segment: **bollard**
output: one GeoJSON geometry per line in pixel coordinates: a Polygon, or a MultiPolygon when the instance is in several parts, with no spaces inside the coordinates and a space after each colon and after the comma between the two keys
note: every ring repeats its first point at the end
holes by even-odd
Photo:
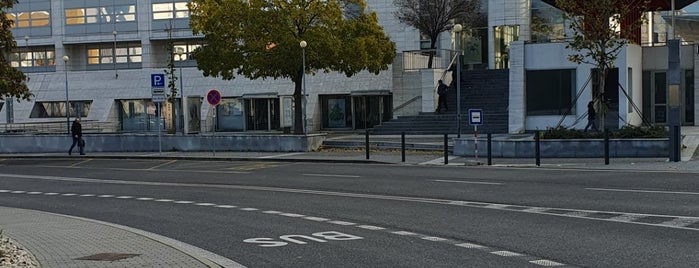
{"type": "Polygon", "coordinates": [[[489,133],[487,135],[487,165],[492,165],[492,135],[493,134],[489,133]]]}
{"type": "Polygon", "coordinates": [[[405,137],[405,132],[401,132],[401,157],[403,164],[406,160],[406,157],[405,152],[406,148],[405,137]]]}
{"type": "Polygon", "coordinates": [[[448,163],[448,134],[444,134],[444,164],[447,165],[448,163]]]}
{"type": "Polygon", "coordinates": [[[604,157],[605,165],[609,165],[609,133],[608,128],[605,128],[604,133],[604,157]]]}
{"type": "Polygon", "coordinates": [[[541,139],[539,136],[539,131],[535,131],[537,132],[534,132],[534,152],[536,160],[536,167],[541,166],[541,139]]]}
{"type": "Polygon", "coordinates": [[[365,145],[366,159],[370,159],[370,153],[369,136],[369,129],[366,129],[365,132],[365,145]]]}

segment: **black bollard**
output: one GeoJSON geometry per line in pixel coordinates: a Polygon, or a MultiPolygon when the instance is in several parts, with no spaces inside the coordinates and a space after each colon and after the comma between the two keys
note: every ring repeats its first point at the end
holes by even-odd
{"type": "Polygon", "coordinates": [[[534,152],[536,159],[536,165],[537,167],[541,166],[541,139],[539,136],[539,131],[535,131],[537,132],[534,132],[534,152]]]}
{"type": "Polygon", "coordinates": [[[405,162],[406,160],[405,150],[406,150],[405,136],[405,132],[401,132],[401,156],[402,162],[405,162]]]}
{"type": "Polygon", "coordinates": [[[370,153],[369,136],[369,129],[366,129],[365,134],[365,147],[366,159],[370,159],[370,153]]]}
{"type": "Polygon", "coordinates": [[[447,165],[448,163],[448,134],[444,134],[444,164],[447,165]]]}
{"type": "Polygon", "coordinates": [[[605,128],[604,133],[604,157],[605,165],[609,165],[609,133],[608,128],[605,128]]]}
{"type": "Polygon", "coordinates": [[[493,134],[489,133],[487,135],[487,165],[492,165],[492,135],[493,134]]]}

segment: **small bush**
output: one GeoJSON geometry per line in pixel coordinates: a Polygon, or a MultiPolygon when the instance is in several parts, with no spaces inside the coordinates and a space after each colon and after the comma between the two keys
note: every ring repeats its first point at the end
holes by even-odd
{"type": "MultiPolygon", "coordinates": [[[[612,138],[624,139],[641,138],[668,138],[668,132],[665,126],[629,126],[627,125],[618,130],[609,132],[609,137],[612,138]]],[[[557,127],[555,128],[549,128],[541,134],[541,139],[591,139],[604,138],[604,131],[595,131],[585,132],[575,129],[570,129],[563,127],[557,127]]]]}

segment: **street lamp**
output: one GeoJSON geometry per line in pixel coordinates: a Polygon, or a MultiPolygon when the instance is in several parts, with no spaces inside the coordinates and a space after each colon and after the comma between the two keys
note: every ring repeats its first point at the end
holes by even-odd
{"type": "Polygon", "coordinates": [[[187,111],[185,108],[186,102],[185,95],[183,89],[183,83],[182,68],[184,51],[182,49],[178,49],[176,53],[177,53],[179,60],[179,75],[180,85],[181,107],[181,112],[183,125],[182,130],[183,130],[183,134],[186,135],[187,124],[185,115],[185,111],[187,111]]]}
{"type": "Polygon", "coordinates": [[[65,110],[66,114],[67,126],[67,132],[70,136],[70,108],[69,104],[68,83],[68,74],[67,76],[68,71],[67,64],[70,58],[66,55],[65,54],[62,58],[64,62],[65,83],[66,104],[65,110]]]}
{"type": "Polygon", "coordinates": [[[457,24],[453,26],[453,31],[455,34],[456,42],[455,40],[456,54],[456,58],[455,63],[457,67],[453,69],[457,72],[456,75],[456,81],[454,81],[456,86],[457,102],[457,138],[460,138],[461,132],[461,99],[460,94],[461,96],[460,85],[460,56],[461,52],[460,45],[460,34],[463,29],[461,24],[457,24]]]}
{"type": "Polygon", "coordinates": [[[302,40],[299,44],[302,49],[302,109],[303,117],[302,115],[303,120],[302,125],[303,123],[303,129],[304,135],[307,134],[306,119],[306,92],[305,71],[305,49],[307,45],[307,42],[302,40]]]}
{"type": "Polygon", "coordinates": [[[117,31],[115,30],[114,29],[112,33],[113,37],[113,58],[114,69],[115,75],[115,79],[118,79],[117,67],[117,63],[116,58],[117,60],[116,53],[116,41],[117,31]]]}

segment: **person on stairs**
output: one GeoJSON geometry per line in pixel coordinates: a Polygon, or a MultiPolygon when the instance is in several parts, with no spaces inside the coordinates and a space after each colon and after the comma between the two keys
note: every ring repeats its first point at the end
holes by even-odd
{"type": "Polygon", "coordinates": [[[442,106],[446,111],[448,111],[447,102],[447,94],[448,86],[444,84],[442,80],[439,80],[438,83],[439,84],[437,89],[438,97],[438,105],[436,111],[437,114],[441,113],[442,106]]]}

